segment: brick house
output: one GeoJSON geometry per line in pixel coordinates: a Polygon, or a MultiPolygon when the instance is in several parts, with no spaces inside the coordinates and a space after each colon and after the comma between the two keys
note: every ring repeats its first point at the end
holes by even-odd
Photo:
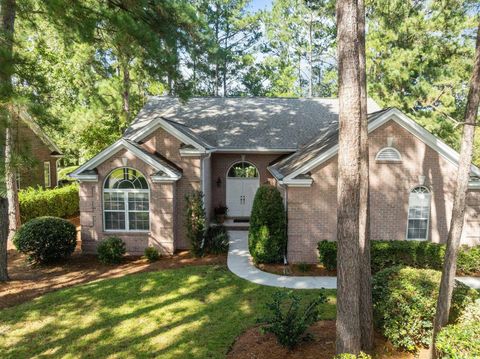
{"type": "Polygon", "coordinates": [[[57,160],[63,156],[60,150],[44,131],[40,127],[26,112],[22,111],[19,117],[19,121],[15,121],[13,131],[16,152],[29,159],[29,163],[21,168],[17,174],[17,182],[18,188],[36,187],[40,186],[44,188],[54,188],[57,184],[57,160]]]}
{"type": "MultiPolygon", "coordinates": [[[[317,262],[317,241],[336,239],[336,191],[338,136],[338,99],[218,98],[194,98],[185,103],[169,97],[153,97],[147,103],[122,138],[77,169],[71,176],[80,181],[80,203],[83,251],[94,252],[98,241],[115,234],[125,240],[129,253],[140,254],[150,244],[167,253],[187,248],[183,220],[186,193],[200,189],[204,194],[207,216],[212,219],[215,206],[227,206],[229,218],[244,219],[249,217],[256,189],[263,183],[275,184],[283,195],[288,218],[288,246],[287,257],[290,262],[317,262]]],[[[368,101],[369,114],[371,230],[371,239],[444,241],[447,237],[458,158],[458,153],[395,108],[381,109],[372,101],[368,101]]],[[[469,245],[480,244],[480,170],[473,165],[466,220],[462,242],[469,245]]]]}

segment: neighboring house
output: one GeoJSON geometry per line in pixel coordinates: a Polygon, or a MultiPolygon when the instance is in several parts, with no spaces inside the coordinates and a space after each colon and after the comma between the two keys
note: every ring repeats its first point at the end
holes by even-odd
{"type": "MultiPolygon", "coordinates": [[[[228,217],[240,219],[249,217],[256,189],[265,182],[278,186],[285,200],[288,218],[288,259],[292,262],[317,262],[317,241],[336,239],[336,207],[338,131],[338,99],[226,98],[193,98],[184,104],[175,98],[157,97],[149,100],[122,138],[73,172],[72,176],[80,181],[80,201],[83,251],[94,252],[99,240],[114,234],[124,240],[130,253],[141,254],[147,245],[157,246],[167,253],[190,247],[185,235],[184,220],[185,195],[195,189],[204,192],[207,216],[211,217],[216,206],[228,205],[228,217]]],[[[369,113],[371,238],[375,240],[418,240],[445,241],[450,220],[458,157],[458,153],[395,108],[380,110],[374,101],[368,100],[369,113]]],[[[476,180],[480,170],[473,165],[463,243],[480,244],[480,181],[476,180]]]]}
{"type": "Polygon", "coordinates": [[[19,120],[14,122],[13,135],[17,153],[28,159],[28,163],[21,168],[17,174],[17,184],[19,188],[35,187],[52,188],[57,186],[57,160],[63,156],[61,152],[57,146],[31,117],[23,110],[19,116],[19,120]]]}

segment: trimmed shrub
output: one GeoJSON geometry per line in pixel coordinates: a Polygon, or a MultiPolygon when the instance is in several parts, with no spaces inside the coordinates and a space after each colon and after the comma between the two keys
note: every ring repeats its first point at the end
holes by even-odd
{"type": "Polygon", "coordinates": [[[480,246],[470,247],[466,246],[462,246],[459,251],[457,261],[457,271],[463,274],[468,275],[480,272],[480,246]]]}
{"type": "MultiPolygon", "coordinates": [[[[427,347],[430,343],[440,280],[441,272],[428,269],[419,269],[398,266],[385,269],[377,273],[374,277],[372,291],[375,321],[377,326],[385,337],[398,349],[415,352],[422,346],[427,347]]],[[[479,296],[476,291],[458,282],[453,294],[452,304],[451,321],[455,321],[463,311],[466,306],[471,304],[479,296]]]]}
{"type": "MultiPolygon", "coordinates": [[[[445,245],[424,241],[397,241],[371,241],[371,266],[374,273],[392,266],[401,265],[425,269],[434,269],[441,270],[445,251],[445,245]]],[[[462,246],[459,252],[457,262],[457,272],[463,274],[472,274],[480,272],[480,246],[472,247],[462,246]]],[[[337,243],[328,241],[318,241],[319,260],[327,269],[332,270],[336,269],[337,243]]]]}
{"type": "Polygon", "coordinates": [[[210,226],[207,230],[205,235],[204,250],[205,253],[217,254],[226,253],[228,252],[229,241],[229,237],[228,232],[225,226],[221,225],[214,226],[210,226]]]}
{"type": "Polygon", "coordinates": [[[116,237],[110,237],[102,241],[101,241],[97,247],[97,252],[98,258],[102,263],[107,264],[116,264],[120,263],[122,259],[126,252],[126,246],[124,242],[120,238],[116,237]]]}
{"type": "Polygon", "coordinates": [[[312,267],[312,265],[305,262],[301,262],[297,264],[297,268],[302,272],[304,273],[309,271],[312,267]]]}
{"type": "Polygon", "coordinates": [[[25,223],[34,218],[45,216],[50,216],[66,218],[74,216],[79,214],[79,189],[77,184],[72,184],[70,185],[54,189],[32,188],[32,187],[19,191],[19,200],[20,214],[22,223],[25,223]]]}
{"type": "Polygon", "coordinates": [[[66,220],[58,217],[38,217],[24,224],[17,232],[14,237],[13,242],[18,251],[27,255],[30,260],[37,263],[47,263],[52,262],[69,257],[74,252],[76,245],[76,228],[73,224],[66,220]]]}
{"type": "Polygon", "coordinates": [[[337,243],[330,241],[324,240],[319,242],[317,247],[319,254],[319,259],[321,264],[328,270],[336,270],[337,266],[337,243]]]}
{"type": "Polygon", "coordinates": [[[291,291],[287,292],[283,291],[278,291],[274,293],[272,302],[266,304],[266,308],[269,313],[266,317],[259,318],[257,322],[266,323],[261,330],[275,335],[279,344],[292,350],[301,340],[309,338],[304,334],[309,326],[318,320],[320,312],[319,305],[326,302],[326,296],[322,293],[304,307],[302,307],[300,297],[295,294],[291,291]]]}
{"type": "Polygon", "coordinates": [[[203,202],[203,193],[199,191],[195,191],[185,196],[186,203],[185,212],[185,222],[187,238],[190,241],[192,254],[197,257],[202,256],[203,252],[204,241],[206,220],[205,212],[203,202]]]}
{"type": "Polygon", "coordinates": [[[480,357],[480,302],[478,299],[474,304],[467,307],[459,319],[457,324],[449,325],[442,329],[438,335],[436,341],[436,347],[442,358],[475,358],[480,357]]]}
{"type": "Polygon", "coordinates": [[[160,257],[160,255],[156,247],[146,247],[144,251],[144,255],[150,263],[158,260],[160,257]]]}
{"type": "Polygon", "coordinates": [[[257,191],[254,200],[250,221],[250,226],[248,238],[249,250],[255,262],[260,263],[275,263],[282,262],[287,241],[286,232],[285,211],[282,197],[278,189],[270,185],[262,185],[257,191]]]}

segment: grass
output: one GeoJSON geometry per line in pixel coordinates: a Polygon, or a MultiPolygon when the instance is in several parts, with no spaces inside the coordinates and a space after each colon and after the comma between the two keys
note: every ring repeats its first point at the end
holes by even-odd
{"type": "MultiPolygon", "coordinates": [[[[0,358],[44,357],[63,358],[103,358],[107,357],[124,358],[138,357],[187,358],[223,358],[238,335],[256,323],[256,319],[264,313],[264,305],[278,289],[252,284],[233,275],[223,266],[201,266],[126,276],[122,278],[98,281],[47,294],[33,301],[0,311],[0,358]]],[[[326,291],[330,302],[322,305],[322,319],[333,319],[335,315],[335,291],[326,291]]],[[[318,296],[319,290],[298,291],[305,300],[318,296]]]]}

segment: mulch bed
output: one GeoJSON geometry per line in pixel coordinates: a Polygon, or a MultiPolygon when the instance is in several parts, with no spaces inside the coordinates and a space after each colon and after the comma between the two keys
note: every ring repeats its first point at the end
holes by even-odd
{"type": "MultiPolygon", "coordinates": [[[[335,321],[319,321],[310,327],[308,332],[312,335],[312,340],[300,343],[296,349],[289,351],[278,344],[274,335],[269,333],[262,335],[258,326],[252,327],[239,336],[235,342],[227,355],[227,359],[315,359],[332,359],[335,354],[335,321]]],[[[375,340],[374,358],[379,359],[411,359],[415,358],[413,354],[395,351],[389,343],[380,335],[376,335],[375,340]]],[[[417,358],[427,358],[427,350],[422,350],[417,358]]]]}
{"type": "Polygon", "coordinates": [[[280,264],[255,264],[260,270],[274,274],[292,276],[336,276],[336,271],[330,271],[326,269],[320,264],[309,264],[307,270],[300,268],[303,266],[296,264],[290,264],[286,265],[280,264]]]}
{"type": "Polygon", "coordinates": [[[70,259],[63,262],[51,265],[33,266],[26,261],[26,257],[12,248],[8,253],[8,266],[10,281],[5,283],[0,283],[0,309],[21,303],[55,290],[101,279],[120,277],[130,274],[163,270],[196,265],[226,265],[226,255],[208,256],[200,258],[193,258],[188,251],[180,252],[172,256],[162,258],[156,262],[150,263],[145,258],[135,257],[127,257],[121,265],[102,265],[94,255],[83,255],[77,250],[70,259]]]}

